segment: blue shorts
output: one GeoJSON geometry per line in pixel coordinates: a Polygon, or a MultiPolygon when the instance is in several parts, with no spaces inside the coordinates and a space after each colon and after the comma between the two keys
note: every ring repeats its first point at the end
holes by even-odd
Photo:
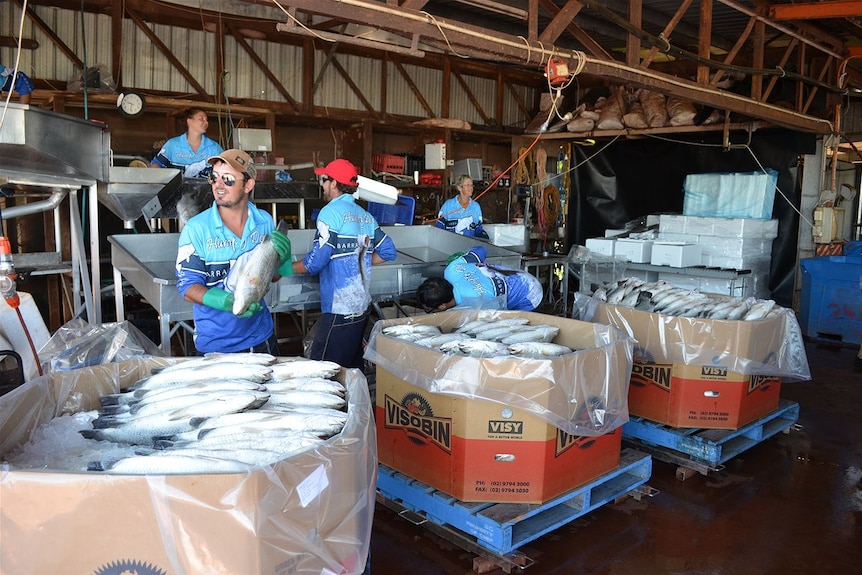
{"type": "Polygon", "coordinates": [[[6,80],[1,91],[12,91],[16,92],[20,95],[28,95],[34,91],[35,87],[31,79],[25,74],[20,72],[15,76],[11,76],[6,77],[6,80]]]}

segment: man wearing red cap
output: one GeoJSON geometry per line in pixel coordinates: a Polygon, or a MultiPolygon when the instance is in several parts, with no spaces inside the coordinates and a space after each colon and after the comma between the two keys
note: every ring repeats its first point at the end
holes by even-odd
{"type": "Polygon", "coordinates": [[[234,295],[225,287],[232,269],[258,245],[268,237],[279,257],[278,277],[292,275],[291,245],[288,236],[274,229],[273,218],[248,200],[255,185],[256,168],[247,152],[232,148],[206,160],[213,167],[209,176],[214,200],[212,207],[189,219],[180,234],[176,267],[178,290],[185,300],[193,303],[195,330],[194,342],[197,352],[255,352],[279,355],[272,316],[267,310],[265,301],[254,302],[239,316],[233,314],[234,295]]]}
{"type": "Polygon", "coordinates": [[[326,205],[320,210],[317,221],[317,230],[311,250],[302,260],[293,263],[293,272],[319,274],[322,314],[314,328],[314,338],[308,354],[311,359],[324,359],[336,362],[345,367],[362,367],[362,340],[368,319],[368,308],[371,302],[370,289],[370,277],[371,265],[394,260],[397,254],[392,239],[380,229],[374,217],[355,203],[353,194],[357,188],[358,169],[345,159],[335,159],[323,168],[316,168],[326,205]]]}

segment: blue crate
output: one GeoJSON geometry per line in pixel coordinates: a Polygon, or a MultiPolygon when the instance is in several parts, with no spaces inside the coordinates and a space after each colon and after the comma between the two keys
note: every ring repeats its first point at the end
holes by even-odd
{"type": "Polygon", "coordinates": [[[372,214],[380,225],[393,225],[397,224],[408,225],[412,225],[414,216],[415,206],[415,198],[408,196],[398,195],[396,204],[390,205],[374,202],[368,202],[368,212],[372,214]]]}
{"type": "Polygon", "coordinates": [[[632,449],[623,449],[619,467],[581,486],[542,504],[494,503],[474,503],[462,502],[421,482],[380,464],[376,489],[383,498],[400,503],[405,509],[422,514],[427,521],[446,528],[454,534],[493,554],[505,555],[551,531],[560,527],[587,513],[636,489],[645,483],[651,475],[652,465],[650,456],[632,449]]]}
{"type": "Polygon", "coordinates": [[[802,270],[801,325],[804,334],[811,338],[855,344],[862,342],[862,257],[844,256],[828,256],[803,259],[800,263],[802,270]]]}
{"type": "Polygon", "coordinates": [[[849,241],[844,244],[843,249],[843,255],[846,256],[862,257],[862,241],[849,241]]]}
{"type": "Polygon", "coordinates": [[[623,439],[650,453],[657,459],[681,465],[705,473],[719,469],[721,465],[733,457],[795,424],[799,416],[799,404],[786,400],[779,400],[779,408],[749,424],[735,430],[674,428],[664,424],[638,417],[632,417],[623,427],[623,439]]]}

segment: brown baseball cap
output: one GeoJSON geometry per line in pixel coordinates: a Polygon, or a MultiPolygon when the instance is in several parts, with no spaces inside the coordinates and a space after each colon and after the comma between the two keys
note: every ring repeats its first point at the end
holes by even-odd
{"type": "Polygon", "coordinates": [[[235,170],[246,175],[249,179],[254,179],[256,175],[256,169],[250,156],[244,151],[237,149],[229,149],[216,156],[212,156],[207,159],[208,164],[213,164],[217,161],[221,161],[227,163],[235,170]]]}

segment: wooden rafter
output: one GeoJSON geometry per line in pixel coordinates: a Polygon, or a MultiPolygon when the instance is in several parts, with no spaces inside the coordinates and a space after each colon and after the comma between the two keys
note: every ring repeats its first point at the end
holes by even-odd
{"type": "Polygon", "coordinates": [[[236,26],[231,22],[226,23],[227,28],[236,41],[255,63],[261,71],[277,90],[297,113],[299,112],[299,106],[284,86],[246,40],[236,26]]]}
{"type": "Polygon", "coordinates": [[[394,67],[399,73],[419,103],[426,112],[428,116],[432,118],[436,117],[431,107],[426,100],[417,86],[401,63],[396,60],[391,60],[391,62],[394,67]]]}
{"type": "MultiPolygon", "coordinates": [[[[77,53],[66,44],[42,19],[31,10],[26,12],[28,18],[33,21],[37,28],[48,37],[57,48],[70,60],[83,70],[84,66],[84,62],[78,57],[77,53]]],[[[23,12],[23,0],[13,0],[19,7],[23,12]]]]}
{"type": "MultiPolygon", "coordinates": [[[[676,12],[669,22],[667,24],[662,32],[660,37],[664,38],[669,46],[669,40],[674,30],[681,20],[690,6],[693,0],[683,0],[676,12]]],[[[659,50],[658,46],[652,46],[641,63],[641,66],[648,67],[654,59],[659,50]]]]}
{"type": "MultiPolygon", "coordinates": [[[[745,29],[732,48],[724,58],[724,63],[729,65],[733,63],[734,59],[748,39],[753,29],[757,19],[751,16],[745,29]]],[[[711,86],[716,86],[723,76],[725,71],[721,70],[718,70],[714,73],[710,83],[711,86]]]]}
{"type": "Polygon", "coordinates": [[[452,74],[456,79],[464,91],[473,106],[482,118],[485,124],[489,124],[489,118],[482,108],[481,104],[473,93],[460,73],[456,70],[452,70],[452,74]]]}
{"type": "Polygon", "coordinates": [[[155,33],[138,14],[127,8],[127,13],[131,19],[165,57],[189,83],[203,100],[210,102],[214,100],[207,92],[205,88],[201,85],[181,62],[174,55],[155,33]]]}

